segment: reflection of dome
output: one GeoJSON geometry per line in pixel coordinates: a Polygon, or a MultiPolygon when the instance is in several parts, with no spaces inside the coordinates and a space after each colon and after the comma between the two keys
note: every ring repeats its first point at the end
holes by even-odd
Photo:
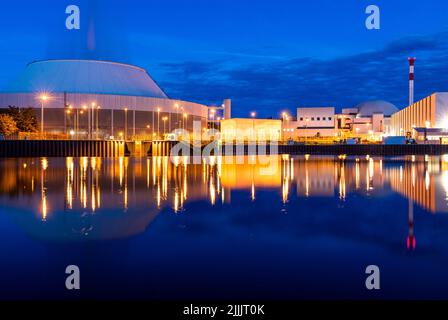
{"type": "Polygon", "coordinates": [[[378,113],[384,114],[384,116],[390,116],[394,113],[398,111],[399,111],[397,107],[390,103],[385,101],[377,100],[379,101],[370,101],[364,102],[356,106],[358,110],[358,116],[361,117],[371,117],[373,114],[378,113]]]}

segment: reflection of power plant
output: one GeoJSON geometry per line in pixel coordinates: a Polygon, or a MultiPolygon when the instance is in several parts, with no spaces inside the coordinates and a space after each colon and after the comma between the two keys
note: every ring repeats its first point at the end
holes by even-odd
{"type": "Polygon", "coordinates": [[[425,157],[418,162],[414,157],[404,160],[389,162],[369,157],[359,158],[305,156],[296,158],[285,155],[268,157],[268,161],[262,161],[255,157],[243,157],[242,163],[236,163],[234,157],[206,157],[201,165],[188,164],[188,158],[178,157],[171,160],[167,157],[102,159],[98,158],[34,159],[9,159],[0,161],[0,203],[3,207],[12,206],[11,213],[19,224],[32,235],[44,239],[112,239],[129,237],[143,232],[162,210],[168,209],[175,213],[183,213],[187,202],[206,201],[211,205],[231,204],[233,191],[248,193],[247,200],[257,201],[257,190],[279,190],[281,195],[278,201],[287,204],[293,194],[299,197],[326,197],[344,200],[352,193],[368,196],[372,193],[386,192],[388,187],[409,199],[408,210],[409,232],[407,238],[407,247],[414,250],[416,243],[414,233],[414,203],[430,212],[448,212],[448,168],[443,159],[425,157]]]}

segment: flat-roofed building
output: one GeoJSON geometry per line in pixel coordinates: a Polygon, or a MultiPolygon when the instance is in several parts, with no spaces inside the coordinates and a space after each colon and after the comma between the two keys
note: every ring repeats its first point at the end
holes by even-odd
{"type": "Polygon", "coordinates": [[[282,124],[282,120],[270,119],[240,118],[224,119],[220,122],[221,126],[221,139],[224,141],[279,141],[281,138],[282,124]]]}
{"type": "Polygon", "coordinates": [[[439,93],[435,93],[411,105],[392,115],[391,121],[387,131],[388,135],[403,136],[410,135],[416,137],[420,140],[439,140],[442,136],[446,136],[448,129],[448,93],[444,92],[439,93]]]}
{"type": "Polygon", "coordinates": [[[336,131],[335,122],[335,107],[301,107],[297,109],[297,133],[299,137],[329,136],[334,136],[336,131]]]}

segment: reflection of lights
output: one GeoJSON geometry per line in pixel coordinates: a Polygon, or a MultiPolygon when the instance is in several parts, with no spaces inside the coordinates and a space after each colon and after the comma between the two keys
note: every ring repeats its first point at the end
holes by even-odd
{"type": "Polygon", "coordinates": [[[161,202],[161,193],[160,184],[158,184],[157,187],[157,194],[156,198],[157,202],[157,207],[160,208],[161,202]]]}
{"type": "Polygon", "coordinates": [[[309,174],[308,161],[306,161],[305,164],[305,196],[308,197],[309,195],[309,174]]]}
{"type": "Polygon", "coordinates": [[[426,191],[428,191],[430,186],[430,178],[429,173],[427,170],[425,173],[425,187],[426,191]]]}
{"type": "Polygon", "coordinates": [[[342,163],[341,168],[341,172],[339,182],[339,197],[342,201],[343,200],[346,198],[346,190],[345,171],[345,165],[346,164],[342,163]]]}
{"type": "Polygon", "coordinates": [[[412,186],[415,187],[416,172],[415,171],[415,165],[412,165],[411,171],[412,179],[412,186]]]}
{"type": "Polygon", "coordinates": [[[288,168],[289,161],[288,160],[284,160],[283,163],[283,168],[282,187],[282,198],[284,205],[288,201],[289,193],[290,173],[291,173],[290,168],[288,168]]]}
{"type": "Polygon", "coordinates": [[[369,177],[372,178],[373,178],[374,172],[374,162],[372,158],[370,158],[369,161],[369,177]]]}
{"type": "Polygon", "coordinates": [[[41,168],[42,166],[41,173],[41,203],[42,221],[46,221],[48,212],[47,201],[46,191],[45,186],[45,172],[48,167],[48,161],[46,158],[42,158],[41,161],[41,168]]]}
{"type": "Polygon", "coordinates": [[[44,171],[47,170],[48,166],[48,159],[46,158],[42,158],[41,160],[41,164],[42,168],[44,171]]]}
{"type": "Polygon", "coordinates": [[[119,181],[120,187],[121,187],[123,183],[124,169],[124,159],[123,157],[119,157],[119,181]]]}
{"type": "Polygon", "coordinates": [[[360,186],[360,166],[359,161],[356,161],[355,168],[355,188],[358,190],[360,186]]]}
{"type": "Polygon", "coordinates": [[[73,158],[69,156],[66,160],[66,167],[67,173],[66,186],[67,186],[66,191],[66,195],[68,207],[70,209],[74,208],[73,207],[73,192],[74,166],[73,158]]]}
{"type": "Polygon", "coordinates": [[[215,187],[213,181],[213,179],[210,179],[210,183],[209,187],[210,191],[210,201],[212,205],[215,205],[216,199],[216,195],[215,191],[216,193],[215,187]]]}
{"type": "Polygon", "coordinates": [[[179,209],[179,194],[176,190],[175,192],[174,199],[174,212],[177,213],[178,213],[179,209]]]}
{"type": "Polygon", "coordinates": [[[399,175],[400,179],[400,183],[403,183],[403,168],[401,165],[400,168],[399,175]]]}

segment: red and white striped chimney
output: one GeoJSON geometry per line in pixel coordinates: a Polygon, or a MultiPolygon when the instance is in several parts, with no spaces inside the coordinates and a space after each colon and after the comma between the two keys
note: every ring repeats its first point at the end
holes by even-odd
{"type": "Polygon", "coordinates": [[[414,66],[416,58],[408,58],[409,64],[409,105],[412,105],[414,102],[414,66]]]}

